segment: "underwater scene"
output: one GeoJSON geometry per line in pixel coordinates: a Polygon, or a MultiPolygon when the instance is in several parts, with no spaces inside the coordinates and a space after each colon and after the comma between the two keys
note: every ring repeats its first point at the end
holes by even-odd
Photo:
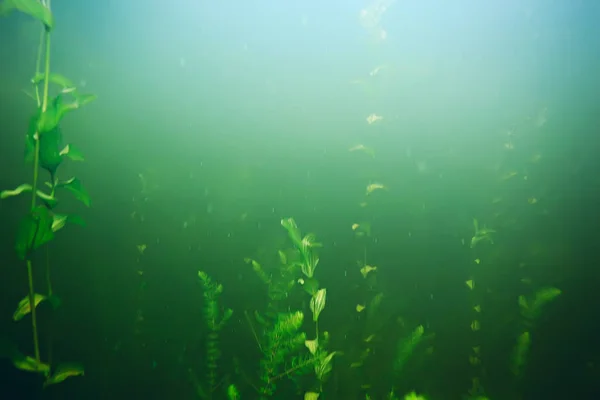
{"type": "Polygon", "coordinates": [[[600,167],[600,3],[591,0],[425,1],[398,0],[209,2],[185,0],[151,1],[0,0],[0,399],[106,399],[503,400],[600,399],[600,304],[599,288],[600,167]]]}

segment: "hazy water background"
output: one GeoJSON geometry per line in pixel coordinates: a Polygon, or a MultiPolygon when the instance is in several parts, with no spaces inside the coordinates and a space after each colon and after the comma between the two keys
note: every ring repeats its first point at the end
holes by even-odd
{"type": "MultiPolygon", "coordinates": [[[[82,361],[87,375],[46,390],[46,398],[117,397],[194,398],[186,368],[202,369],[202,293],[197,281],[197,269],[204,269],[226,286],[222,302],[236,311],[223,339],[227,361],[237,355],[251,371],[259,359],[242,310],[264,307],[264,288],[243,260],[247,256],[272,260],[287,240],[279,219],[293,215],[303,231],[315,232],[324,245],[318,274],[330,294],[322,325],[332,333],[332,346],[350,352],[358,318],[354,309],[364,284],[355,264],[363,252],[349,227],[366,219],[374,225],[368,258],[378,265],[378,291],[384,292],[394,319],[398,316],[436,332],[434,358],[410,375],[410,384],[436,398],[457,398],[468,390],[471,373],[467,361],[470,309],[464,282],[473,272],[473,254],[468,248],[474,217],[498,229],[495,245],[481,249],[482,266],[476,272],[487,285],[489,331],[484,330],[488,395],[506,399],[510,390],[506,352],[515,339],[509,319],[516,314],[520,262],[535,266],[529,274],[540,285],[555,285],[564,291],[539,327],[528,377],[523,387],[524,398],[594,398],[599,380],[597,272],[599,91],[600,41],[597,26],[600,5],[592,1],[393,2],[373,31],[361,26],[359,14],[368,2],[299,2],[249,1],[242,4],[184,1],[170,3],[133,1],[80,2],[55,0],[52,5],[57,24],[52,43],[52,67],[99,96],[97,101],[65,119],[63,127],[67,141],[77,144],[87,157],[85,163],[68,163],[60,173],[80,176],[93,198],[90,210],[67,200],[64,207],[82,214],[89,226],[69,228],[51,247],[54,286],[65,304],[53,317],[40,323],[55,326],[53,351],[55,359],[82,361]],[[359,207],[367,183],[382,181],[390,188],[364,210],[359,207]],[[374,160],[347,150],[360,142],[376,150],[374,160]],[[144,202],[139,173],[154,185],[144,202]],[[502,180],[503,174],[519,170],[519,182],[502,180]],[[385,119],[369,126],[365,119],[372,112],[385,119]],[[514,130],[514,152],[505,148],[510,130],[514,130]],[[136,333],[138,312],[143,312],[143,328],[136,333]],[[142,258],[136,249],[138,244],[148,245],[142,258]],[[368,75],[376,66],[384,66],[376,76],[368,75]],[[374,37],[384,27],[386,40],[374,37]]],[[[34,69],[39,27],[21,15],[0,20],[0,188],[13,187],[29,179],[32,172],[22,163],[23,136],[34,102],[23,93],[34,69]]],[[[27,202],[15,199],[0,202],[1,229],[0,316],[3,332],[30,353],[29,321],[13,324],[11,314],[25,290],[25,270],[12,252],[14,231],[27,202]]],[[[40,396],[36,378],[3,365],[0,389],[20,398],[40,396]]],[[[348,376],[341,372],[328,398],[355,398],[356,394],[338,381],[348,376]]],[[[349,360],[339,359],[333,370],[344,371],[349,360]]]]}

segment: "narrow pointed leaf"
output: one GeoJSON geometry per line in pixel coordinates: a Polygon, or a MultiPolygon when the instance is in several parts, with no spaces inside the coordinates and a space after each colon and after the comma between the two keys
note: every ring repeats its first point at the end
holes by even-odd
{"type": "Polygon", "coordinates": [[[40,373],[46,376],[50,373],[50,366],[47,364],[39,362],[39,363],[32,357],[18,353],[13,356],[12,362],[14,366],[18,369],[29,372],[35,372],[40,373]]]}
{"type": "Polygon", "coordinates": [[[59,154],[62,147],[62,132],[60,127],[56,126],[51,130],[39,130],[39,158],[40,166],[52,174],[55,172],[62,162],[62,156],[59,154]]]}
{"type": "Polygon", "coordinates": [[[52,225],[53,219],[48,210],[45,206],[38,206],[23,217],[19,224],[15,249],[20,259],[24,260],[30,253],[44,244],[53,239],[54,235],[52,231],[52,225]]]}
{"type": "Polygon", "coordinates": [[[313,314],[313,321],[317,321],[321,312],[324,309],[326,301],[326,289],[320,289],[312,296],[310,304],[310,308],[313,314]]]}
{"type": "Polygon", "coordinates": [[[72,192],[75,197],[89,208],[91,204],[91,199],[86,189],[84,188],[79,179],[75,178],[71,178],[70,180],[64,182],[60,182],[55,186],[58,188],[64,188],[72,192]]]}
{"type": "Polygon", "coordinates": [[[0,194],[0,199],[6,199],[6,198],[15,196],[19,195],[24,192],[31,192],[32,188],[33,187],[29,184],[23,184],[12,190],[3,190],[0,194]]]}
{"type": "Polygon", "coordinates": [[[66,379],[70,377],[79,376],[84,376],[84,369],[82,365],[78,364],[60,364],[56,369],[52,375],[45,381],[43,386],[44,388],[50,385],[62,382],[66,379]]]}
{"type": "MultiPolygon", "coordinates": [[[[29,296],[25,296],[19,303],[13,315],[13,321],[18,321],[22,319],[26,315],[30,313],[31,311],[29,300],[29,296]]],[[[34,307],[38,308],[37,307],[42,301],[46,300],[46,296],[36,293],[34,296],[34,307]]]]}
{"type": "Polygon", "coordinates": [[[85,221],[80,217],[76,215],[57,214],[55,213],[51,216],[53,217],[52,230],[54,232],[61,230],[67,223],[76,224],[76,225],[85,226],[85,221]]]}
{"type": "Polygon", "coordinates": [[[4,16],[9,14],[15,10],[20,11],[43,23],[49,32],[54,26],[54,20],[51,11],[38,0],[4,0],[0,5],[0,16],[4,16]]]}
{"type": "Polygon", "coordinates": [[[81,107],[88,104],[97,99],[97,95],[93,94],[81,94],[77,93],[75,96],[77,100],[77,107],[81,107]]]}
{"type": "Polygon", "coordinates": [[[301,233],[294,219],[292,218],[281,219],[281,224],[288,232],[290,238],[296,247],[300,248],[302,243],[302,238],[301,233]]]}
{"type": "MultiPolygon", "coordinates": [[[[72,81],[60,74],[56,73],[49,73],[49,82],[57,85],[64,89],[74,88],[75,86],[72,81]]],[[[39,73],[31,79],[32,84],[36,85],[44,81],[45,77],[45,73],[39,73]]]]}
{"type": "Polygon", "coordinates": [[[38,191],[37,189],[36,194],[45,204],[49,209],[53,209],[58,203],[58,200],[54,197],[39,190],[38,191]]]}
{"type": "Polygon", "coordinates": [[[66,156],[73,161],[84,161],[84,157],[80,150],[71,144],[67,144],[60,153],[61,156],[66,156]]]}

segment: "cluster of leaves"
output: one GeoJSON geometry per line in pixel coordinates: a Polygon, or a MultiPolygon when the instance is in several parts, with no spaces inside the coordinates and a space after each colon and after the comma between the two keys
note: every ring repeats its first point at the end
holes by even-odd
{"type": "MultiPolygon", "coordinates": [[[[73,194],[75,198],[87,206],[91,205],[90,196],[79,179],[72,177],[66,180],[57,179],[57,170],[64,160],[84,161],[83,154],[72,144],[64,144],[60,124],[66,114],[96,99],[96,95],[82,94],[70,80],[59,74],[51,73],[44,74],[38,73],[31,81],[36,88],[41,84],[52,83],[58,87],[59,93],[46,105],[46,101],[39,102],[36,112],[31,118],[26,138],[25,161],[35,162],[34,168],[40,167],[49,173],[50,179],[46,184],[46,191],[36,188],[29,184],[23,184],[14,189],[0,192],[0,200],[34,191],[42,203],[32,208],[20,222],[16,240],[16,250],[20,259],[24,260],[30,257],[30,253],[54,238],[54,233],[64,227],[67,222],[79,224],[84,223],[79,216],[56,213],[55,209],[58,203],[57,192],[63,189],[73,194]],[[69,96],[71,101],[66,101],[69,96]]],[[[50,11],[37,1],[13,1],[3,2],[0,13],[15,9],[29,11],[33,17],[44,18],[43,22],[52,21],[47,15],[50,11]],[[48,12],[41,12],[40,7],[48,12]]]]}
{"type": "Polygon", "coordinates": [[[322,247],[322,244],[316,242],[316,238],[314,234],[310,233],[303,237],[299,228],[293,218],[281,219],[281,225],[286,229],[291,240],[295,248],[299,253],[301,257],[301,261],[297,263],[300,267],[302,272],[308,279],[312,279],[319,261],[317,253],[312,249],[322,247]]]}
{"type": "Polygon", "coordinates": [[[245,262],[251,265],[254,271],[263,283],[267,284],[267,295],[269,300],[264,316],[274,321],[277,317],[278,313],[287,308],[287,302],[289,298],[289,294],[295,285],[299,275],[299,270],[295,263],[288,263],[288,257],[284,252],[280,251],[279,256],[281,263],[274,268],[269,268],[262,265],[257,261],[249,258],[245,258],[245,262]]]}
{"type": "Polygon", "coordinates": [[[332,369],[332,361],[337,352],[327,352],[327,345],[329,339],[329,335],[327,331],[320,335],[319,330],[319,317],[321,313],[325,308],[327,292],[325,288],[319,288],[319,283],[314,276],[314,273],[319,261],[319,257],[314,249],[322,247],[322,244],[316,242],[316,236],[311,233],[303,236],[298,226],[293,218],[281,219],[281,224],[286,230],[296,251],[300,256],[300,260],[296,263],[300,268],[304,276],[300,281],[303,286],[305,291],[311,296],[310,307],[313,317],[313,321],[315,325],[315,339],[306,341],[305,344],[311,354],[310,359],[310,364],[314,365],[314,371],[319,387],[317,392],[308,392],[307,395],[316,395],[322,391],[322,386],[332,369]]]}
{"type": "Polygon", "coordinates": [[[206,342],[207,384],[206,391],[200,386],[196,387],[202,398],[212,398],[212,394],[216,389],[218,385],[217,380],[217,363],[221,354],[219,347],[219,332],[231,317],[234,311],[228,308],[221,314],[218,304],[218,299],[223,290],[223,286],[214,282],[205,272],[199,270],[198,275],[204,289],[204,316],[208,331],[206,342]]]}
{"type": "MultiPolygon", "coordinates": [[[[54,18],[48,4],[37,0],[5,0],[0,3],[0,16],[6,16],[17,10],[42,23],[44,32],[38,56],[38,69],[31,81],[36,93],[37,108],[30,120],[25,143],[25,160],[33,163],[34,176],[33,184],[24,183],[13,189],[0,192],[0,200],[31,192],[31,208],[19,223],[15,247],[18,257],[26,262],[28,268],[29,286],[29,295],[20,302],[13,318],[16,321],[22,319],[24,315],[31,313],[35,353],[35,358],[22,355],[17,351],[12,351],[14,366],[23,370],[39,372],[46,376],[45,386],[60,382],[70,376],[83,375],[83,369],[78,365],[59,365],[51,376],[50,367],[40,361],[35,308],[39,303],[47,298],[54,299],[48,279],[48,297],[34,292],[32,273],[32,254],[39,248],[53,239],[56,232],[63,228],[67,222],[79,224],[84,222],[75,215],[60,214],[55,211],[58,204],[57,193],[62,190],[70,192],[86,206],[90,207],[90,197],[80,181],[74,177],[61,181],[57,177],[57,169],[66,158],[76,161],[83,161],[83,157],[79,150],[71,144],[64,144],[60,125],[65,115],[93,101],[97,96],[81,93],[73,83],[62,75],[50,72],[50,34],[54,26],[54,18]],[[37,188],[39,168],[48,171],[50,178],[44,190],[37,188]],[[38,70],[43,54],[45,60],[43,73],[38,70]],[[50,99],[50,84],[55,95],[50,99]],[[35,204],[38,197],[41,204],[35,204]]],[[[59,303],[53,300],[54,305],[59,303]]]]}
{"type": "Polygon", "coordinates": [[[292,365],[288,367],[286,364],[288,357],[297,353],[305,342],[306,338],[306,334],[300,331],[304,318],[304,314],[300,311],[285,313],[279,314],[272,328],[266,331],[266,339],[263,347],[261,346],[263,357],[260,363],[260,377],[262,385],[259,391],[261,396],[270,396],[274,394],[276,388],[275,381],[281,377],[287,375],[290,370],[298,370],[298,367],[303,364],[302,360],[298,358],[293,359],[292,365]]]}
{"type": "Polygon", "coordinates": [[[543,287],[535,292],[535,294],[529,298],[523,295],[519,296],[518,301],[521,314],[523,318],[522,324],[523,326],[522,332],[518,335],[517,340],[511,355],[511,363],[510,368],[515,377],[523,378],[531,346],[531,335],[530,331],[533,327],[536,321],[540,316],[544,307],[556,298],[562,293],[560,289],[552,287],[543,287]]]}

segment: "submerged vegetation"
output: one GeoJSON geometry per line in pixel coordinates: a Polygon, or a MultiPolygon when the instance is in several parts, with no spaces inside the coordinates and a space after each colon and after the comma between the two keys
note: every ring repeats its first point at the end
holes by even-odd
{"type": "Polygon", "coordinates": [[[0,15],[6,15],[14,11],[20,11],[38,21],[42,27],[42,31],[34,74],[31,80],[35,93],[36,109],[30,121],[25,140],[25,160],[31,164],[33,176],[31,183],[24,183],[11,190],[5,190],[0,193],[1,199],[22,195],[31,194],[29,211],[22,217],[17,230],[15,248],[19,259],[23,261],[27,269],[28,283],[28,294],[17,306],[13,319],[18,322],[27,314],[31,314],[33,349],[33,356],[24,355],[15,350],[10,353],[14,364],[19,369],[41,373],[46,377],[44,386],[61,382],[69,376],[83,375],[83,368],[76,364],[52,365],[51,360],[43,361],[40,352],[36,307],[44,300],[50,301],[54,307],[58,307],[60,303],[57,296],[53,293],[50,276],[50,259],[47,255],[45,268],[46,282],[46,294],[37,293],[34,289],[34,262],[38,251],[45,247],[47,252],[49,244],[67,223],[83,224],[82,219],[76,215],[58,212],[59,196],[64,191],[69,192],[85,205],[90,207],[90,197],[79,179],[75,177],[61,178],[58,173],[60,165],[67,159],[74,161],[83,161],[83,154],[72,144],[63,142],[61,123],[65,116],[94,100],[96,96],[82,93],[68,78],[51,71],[51,36],[55,23],[50,7],[50,0],[43,2],[35,0],[4,0],[0,5],[0,15]],[[47,171],[48,177],[43,189],[39,188],[40,170],[47,171]]]}
{"type": "MultiPolygon", "coordinates": [[[[250,295],[229,285],[226,278],[194,264],[202,296],[201,311],[192,312],[196,302],[188,302],[187,319],[198,322],[201,332],[193,332],[202,349],[179,363],[185,367],[169,366],[198,398],[212,400],[303,398],[307,400],[340,398],[374,400],[434,400],[441,397],[429,383],[430,366],[440,364],[440,347],[459,355],[450,368],[464,368],[469,376],[458,384],[465,400],[488,400],[495,392],[518,399],[530,370],[532,342],[538,343],[540,323],[550,304],[559,299],[563,292],[541,278],[532,280],[528,265],[503,258],[505,232],[510,230],[510,208],[502,208],[502,196],[493,199],[489,210],[460,216],[462,225],[450,236],[459,258],[456,278],[445,282],[459,295],[457,317],[448,319],[462,341],[444,342],[436,334],[444,329],[418,307],[435,302],[435,279],[420,280],[411,275],[410,256],[397,261],[379,251],[379,239],[386,238],[403,252],[435,253],[433,239],[426,238],[427,249],[414,246],[414,238],[427,229],[386,232],[382,227],[382,205],[397,193],[397,186],[377,167],[379,147],[371,135],[348,145],[348,157],[359,158],[369,172],[356,177],[350,213],[343,226],[348,246],[332,255],[338,239],[303,231],[294,218],[277,216],[280,241],[265,251],[235,257],[236,268],[248,272],[258,289],[250,295]],[[518,290],[497,295],[503,289],[493,286],[496,271],[485,266],[513,263],[518,290]],[[499,361],[490,356],[494,342],[488,339],[494,326],[508,327],[507,338],[498,339],[508,350],[499,361]],[[488,366],[507,371],[509,389],[490,390],[488,366]],[[509,296],[510,315],[496,318],[487,309],[509,296]],[[245,357],[240,347],[258,357],[245,357]]],[[[2,201],[27,197],[27,211],[18,224],[14,248],[28,274],[23,286],[23,297],[16,305],[12,322],[31,321],[31,348],[26,350],[6,341],[0,342],[0,354],[18,369],[43,376],[43,388],[86,374],[82,363],[56,363],[51,349],[53,328],[44,326],[43,333],[49,335],[49,349],[40,348],[39,312],[51,312],[42,303],[57,308],[62,304],[52,285],[49,246],[68,224],[85,225],[81,216],[62,210],[61,195],[68,193],[88,208],[92,200],[79,178],[66,174],[62,163],[85,161],[81,151],[69,141],[63,142],[62,118],[96,99],[96,95],[84,94],[67,78],[51,70],[51,38],[55,23],[49,0],[5,0],[0,3],[0,15],[21,12],[42,24],[42,34],[32,82],[36,104],[25,136],[25,159],[32,168],[32,180],[0,192],[2,201]],[[35,276],[43,273],[45,288],[36,290],[35,276]]],[[[138,304],[146,295],[146,280],[152,243],[137,237],[131,251],[137,255],[135,270],[139,277],[138,304]]],[[[378,23],[385,6],[364,9],[360,20],[377,44],[388,36],[378,23]]],[[[391,67],[384,63],[356,82],[371,96],[369,105],[377,109],[377,81],[391,67]]],[[[141,173],[142,197],[131,217],[142,224],[148,201],[157,185],[141,173]]],[[[359,119],[370,134],[394,120],[374,110],[359,119]]],[[[499,169],[496,190],[506,196],[505,182],[526,185],[534,179],[515,181],[521,172],[499,169]]],[[[445,234],[436,222],[425,222],[430,203],[408,208],[422,219],[409,215],[435,234],[445,234]]],[[[134,328],[135,340],[139,340],[144,314],[139,303],[134,328]]],[[[522,201],[527,207],[540,205],[537,192],[522,201]]],[[[513,151],[517,140],[511,135],[506,151],[513,151]]],[[[420,174],[427,169],[421,162],[413,162],[420,174]]],[[[192,223],[185,221],[182,229],[191,230],[192,223]]],[[[451,307],[444,302],[443,314],[451,307]]],[[[240,272],[238,280],[249,279],[240,272]]],[[[69,250],[69,245],[62,243],[60,248],[69,250]]],[[[530,250],[523,259],[537,253],[530,250]]]]}

